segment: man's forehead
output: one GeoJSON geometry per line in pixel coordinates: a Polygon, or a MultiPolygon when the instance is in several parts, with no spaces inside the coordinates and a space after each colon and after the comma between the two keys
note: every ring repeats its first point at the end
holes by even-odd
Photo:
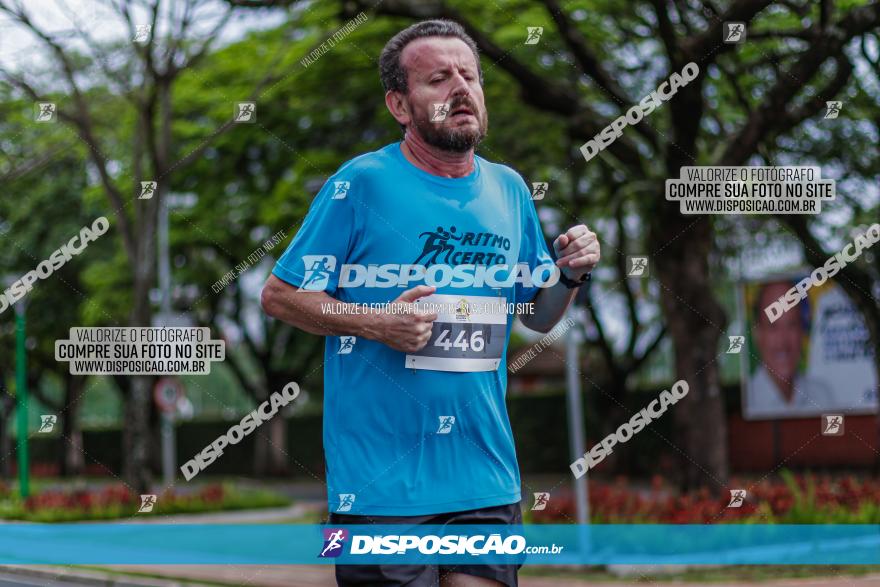
{"type": "Polygon", "coordinates": [[[408,71],[425,73],[452,64],[470,66],[476,66],[475,56],[469,47],[462,40],[455,37],[425,37],[409,43],[404,49],[401,55],[401,63],[408,71]]]}

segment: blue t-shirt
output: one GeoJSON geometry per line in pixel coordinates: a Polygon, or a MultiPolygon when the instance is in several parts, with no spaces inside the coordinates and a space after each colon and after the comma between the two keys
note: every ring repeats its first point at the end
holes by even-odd
{"type": "MultiPolygon", "coordinates": [[[[326,461],[329,512],[369,515],[426,515],[520,502],[520,478],[506,405],[506,354],[513,314],[477,334],[468,321],[481,319],[470,315],[466,304],[450,318],[451,333],[434,333],[425,351],[435,356],[419,360],[457,363],[443,355],[476,356],[462,351],[470,346],[498,357],[492,369],[462,372],[453,368],[411,368],[407,355],[373,340],[344,336],[325,337],[323,438],[326,461]]],[[[342,302],[373,303],[391,302],[406,290],[426,282],[405,270],[389,274],[381,269],[399,265],[481,266],[526,264],[531,269],[553,265],[530,194],[522,178],[510,168],[475,156],[475,170],[463,179],[434,176],[409,163],[396,143],[345,162],[317,194],[299,231],[272,271],[280,280],[307,290],[321,290],[342,302]],[[374,270],[375,281],[364,287],[357,271],[340,280],[346,264],[374,270]],[[401,274],[412,279],[395,282],[401,274]]],[[[540,288],[520,282],[507,283],[456,280],[436,290],[454,300],[464,295],[513,304],[531,302],[540,288]]]]}

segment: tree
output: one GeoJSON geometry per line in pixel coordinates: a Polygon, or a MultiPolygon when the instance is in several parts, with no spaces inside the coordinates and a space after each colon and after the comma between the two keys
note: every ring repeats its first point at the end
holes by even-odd
{"type": "MultiPolygon", "coordinates": [[[[183,118],[194,120],[212,110],[214,87],[233,92],[253,82],[252,63],[260,61],[266,53],[276,53],[286,75],[266,90],[257,104],[257,123],[241,125],[213,142],[209,157],[194,162],[178,189],[199,194],[198,204],[172,227],[172,251],[186,259],[175,276],[203,287],[204,293],[192,308],[198,322],[228,335],[227,363],[246,394],[257,404],[294,379],[303,387],[320,389],[323,340],[264,315],[259,305],[259,288],[248,288],[247,283],[263,283],[272,264],[297,229],[315,193],[341,162],[358,154],[358,149],[378,147],[385,138],[374,120],[375,105],[368,98],[378,81],[362,67],[349,75],[351,61],[366,61],[357,48],[336,46],[334,59],[323,59],[305,69],[300,62],[328,33],[327,20],[334,16],[318,10],[293,18],[283,27],[261,33],[209,55],[195,71],[181,79],[179,109],[183,118]],[[346,91],[325,95],[326,81],[346,75],[346,91]],[[267,238],[280,232],[287,237],[268,251],[263,245],[267,238]],[[234,279],[212,288],[228,271],[236,271],[234,279]],[[266,254],[257,261],[245,261],[255,254],[266,254]],[[363,143],[365,135],[373,135],[368,146],[363,143]],[[291,42],[291,30],[298,32],[291,42]]],[[[254,474],[286,474],[294,464],[286,449],[286,421],[276,416],[255,432],[254,474]]]]}
{"type": "MultiPolygon", "coordinates": [[[[71,35],[43,30],[21,3],[3,0],[0,9],[14,23],[31,33],[51,56],[58,77],[40,81],[32,74],[3,68],[0,77],[35,102],[57,102],[57,118],[70,127],[87,148],[91,168],[97,173],[130,273],[131,303],[128,326],[151,326],[152,318],[148,289],[154,285],[156,269],[155,235],[159,210],[175,175],[200,156],[210,141],[189,152],[182,152],[173,144],[173,87],[181,72],[203,58],[233,13],[230,7],[217,14],[194,0],[165,5],[160,1],[150,4],[146,12],[130,2],[113,3],[115,24],[121,24],[130,41],[109,45],[97,42],[74,18],[73,35],[90,53],[82,56],[69,41],[71,35]],[[126,99],[126,107],[117,112],[118,120],[102,118],[99,106],[115,95],[126,99]],[[139,200],[141,181],[156,181],[153,198],[139,200]]],[[[149,415],[153,377],[132,376],[126,406],[124,477],[129,485],[142,493],[149,487],[149,415]]],[[[221,133],[231,125],[231,118],[213,134],[221,133]]]]}
{"type": "MultiPolygon", "coordinates": [[[[53,154],[51,175],[37,173],[46,162],[36,155],[42,152],[52,152],[61,137],[39,131],[20,112],[32,115],[32,104],[6,98],[3,102],[4,112],[2,130],[3,136],[15,136],[18,140],[4,150],[0,170],[3,183],[11,193],[27,195],[0,200],[0,231],[6,235],[0,261],[5,272],[19,279],[100,215],[99,201],[89,195],[87,175],[84,168],[84,153],[69,147],[53,154]],[[13,161],[39,161],[37,166],[14,167],[13,161]]],[[[68,261],[50,277],[56,286],[40,283],[19,303],[27,306],[28,362],[27,380],[29,393],[57,415],[61,436],[67,441],[57,458],[61,474],[80,473],[85,463],[77,416],[79,403],[86,390],[86,377],[70,375],[67,364],[55,361],[54,340],[67,338],[69,325],[89,323],[82,313],[91,303],[85,276],[88,267],[83,254],[68,261]],[[53,396],[45,392],[43,384],[52,380],[62,390],[60,396],[53,396]]],[[[11,391],[4,393],[0,410],[0,439],[6,443],[5,425],[15,403],[11,390],[14,370],[15,352],[0,353],[0,373],[9,375],[7,382],[0,376],[0,386],[11,391]]],[[[0,315],[0,339],[9,351],[15,348],[14,310],[10,308],[0,315]]],[[[100,240],[90,245],[89,259],[113,256],[109,242],[100,240]]]]}

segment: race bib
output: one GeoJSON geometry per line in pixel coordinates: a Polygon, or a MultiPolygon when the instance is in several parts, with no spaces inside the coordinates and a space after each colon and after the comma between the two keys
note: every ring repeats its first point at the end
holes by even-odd
{"type": "Polygon", "coordinates": [[[417,353],[406,355],[406,368],[459,372],[475,372],[496,370],[501,362],[506,338],[507,318],[507,302],[505,298],[485,296],[433,294],[414,302],[421,309],[436,312],[439,316],[433,324],[429,341],[424,348],[417,353]]]}

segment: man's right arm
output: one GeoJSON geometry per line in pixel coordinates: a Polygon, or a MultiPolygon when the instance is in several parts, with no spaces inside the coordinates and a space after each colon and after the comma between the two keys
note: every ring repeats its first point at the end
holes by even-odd
{"type": "Polygon", "coordinates": [[[325,336],[355,336],[378,341],[396,350],[404,352],[416,352],[422,349],[429,340],[433,321],[437,319],[437,314],[418,311],[413,302],[434,292],[436,288],[428,286],[418,286],[404,292],[394,301],[396,311],[388,311],[342,302],[321,291],[302,291],[271,274],[262,290],[261,303],[264,311],[270,316],[310,333],[325,336]]]}

